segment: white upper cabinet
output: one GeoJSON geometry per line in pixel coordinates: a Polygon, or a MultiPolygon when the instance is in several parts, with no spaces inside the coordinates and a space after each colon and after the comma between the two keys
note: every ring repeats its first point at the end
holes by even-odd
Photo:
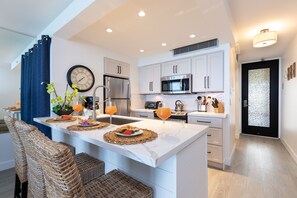
{"type": "Polygon", "coordinates": [[[128,77],[129,79],[130,73],[130,65],[127,63],[126,63],[112,59],[104,57],[104,73],[109,75],[123,77],[128,77]]]}
{"type": "Polygon", "coordinates": [[[224,67],[223,52],[218,52],[214,53],[198,56],[192,58],[192,66],[193,82],[193,86],[192,91],[195,92],[205,92],[224,91],[224,80],[223,82],[224,74],[224,67]]]}
{"type": "Polygon", "coordinates": [[[175,75],[186,74],[190,74],[191,72],[191,59],[189,58],[187,59],[182,59],[168,62],[162,63],[162,77],[167,76],[175,75]]]}
{"type": "Polygon", "coordinates": [[[140,90],[140,94],[147,94],[160,93],[160,86],[161,88],[160,79],[160,74],[161,68],[160,64],[154,64],[156,65],[152,65],[141,67],[139,69],[139,74],[140,90]]]}

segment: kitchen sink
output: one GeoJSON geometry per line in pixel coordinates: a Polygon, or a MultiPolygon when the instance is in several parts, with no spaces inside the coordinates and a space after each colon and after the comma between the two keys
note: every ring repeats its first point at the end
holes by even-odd
{"type": "MultiPolygon", "coordinates": [[[[122,118],[112,117],[112,124],[117,125],[122,125],[131,123],[140,121],[141,120],[136,120],[132,119],[122,118]]],[[[110,117],[105,117],[101,118],[97,118],[97,121],[102,122],[108,122],[109,124],[110,120],[110,117]]]]}

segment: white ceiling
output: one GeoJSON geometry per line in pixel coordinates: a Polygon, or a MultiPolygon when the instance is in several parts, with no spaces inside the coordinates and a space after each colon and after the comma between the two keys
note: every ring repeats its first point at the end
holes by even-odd
{"type": "MultiPolygon", "coordinates": [[[[281,56],[289,42],[297,34],[297,0],[187,0],[110,0],[110,4],[117,3],[121,6],[105,13],[99,10],[94,5],[100,1],[94,1],[92,9],[87,10],[88,17],[93,16],[93,24],[86,26],[85,18],[79,15],[73,19],[77,28],[81,22],[81,30],[74,30],[71,25],[66,25],[60,32],[79,32],[70,39],[91,43],[131,57],[140,58],[168,51],[175,48],[211,39],[218,38],[220,43],[230,43],[234,46],[237,40],[240,47],[240,61],[248,61],[281,56]],[[252,48],[252,39],[262,28],[269,28],[278,32],[278,43],[272,46],[258,49],[252,48]],[[142,9],[146,12],[146,16],[142,18],[137,16],[137,12],[142,9]],[[114,31],[108,34],[104,31],[109,27],[114,31]],[[166,48],[161,46],[161,42],[167,42],[166,48]],[[189,34],[196,34],[195,38],[189,38],[189,34]],[[138,52],[140,49],[146,50],[142,53],[138,52]]],[[[70,4],[72,0],[44,1],[28,0],[24,1],[14,0],[2,0],[0,4],[0,26],[11,30],[34,36],[38,35],[66,6],[70,4]]],[[[0,64],[12,62],[34,38],[0,29],[0,64]]]]}
{"type": "Polygon", "coordinates": [[[56,16],[64,10],[73,0],[61,0],[49,1],[27,0],[1,0],[0,5],[0,66],[9,65],[34,39],[50,22],[54,20],[56,16]]]}
{"type": "Polygon", "coordinates": [[[211,39],[218,38],[220,43],[234,42],[230,23],[230,19],[225,8],[224,1],[220,0],[165,0],[160,1],[156,0],[129,0],[128,2],[110,12],[99,20],[82,31],[74,37],[74,40],[79,40],[88,42],[132,57],[139,58],[171,50],[175,48],[211,39]],[[146,17],[140,17],[136,14],[143,9],[146,13],[146,17]],[[108,34],[105,30],[110,27],[114,32],[108,34]],[[164,41],[169,45],[165,47],[160,46],[164,41]],[[195,34],[196,38],[190,38],[189,34],[195,34]],[[143,54],[138,50],[144,49],[143,54]]]}

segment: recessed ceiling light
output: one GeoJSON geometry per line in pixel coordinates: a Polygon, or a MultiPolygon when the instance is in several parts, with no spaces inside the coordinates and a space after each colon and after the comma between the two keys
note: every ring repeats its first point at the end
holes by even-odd
{"type": "Polygon", "coordinates": [[[113,29],[109,28],[105,30],[107,31],[105,32],[111,33],[113,31],[111,30],[113,29]]]}
{"type": "Polygon", "coordinates": [[[143,17],[147,14],[142,10],[138,12],[138,16],[143,17]]]}
{"type": "Polygon", "coordinates": [[[167,43],[163,43],[160,45],[164,46],[167,46],[167,43]]]}
{"type": "Polygon", "coordinates": [[[188,37],[193,38],[197,37],[195,36],[197,35],[192,34],[188,37]]]}
{"type": "Polygon", "coordinates": [[[145,51],[142,49],[138,51],[143,52],[145,51]]]}

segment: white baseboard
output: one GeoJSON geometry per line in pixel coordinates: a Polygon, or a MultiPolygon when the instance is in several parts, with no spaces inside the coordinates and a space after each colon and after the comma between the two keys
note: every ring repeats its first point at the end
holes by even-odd
{"type": "Polygon", "coordinates": [[[292,157],[296,164],[297,164],[297,155],[287,142],[281,137],[280,139],[283,144],[284,145],[286,149],[292,157]]]}
{"type": "Polygon", "coordinates": [[[9,161],[0,162],[0,171],[6,170],[11,168],[15,167],[15,161],[13,160],[7,160],[9,161]]]}

